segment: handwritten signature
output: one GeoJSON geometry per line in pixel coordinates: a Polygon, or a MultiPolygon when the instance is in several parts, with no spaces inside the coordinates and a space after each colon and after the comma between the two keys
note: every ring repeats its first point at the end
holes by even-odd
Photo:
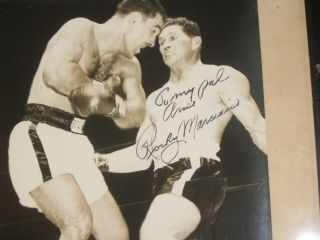
{"type": "Polygon", "coordinates": [[[174,136],[172,132],[168,134],[165,142],[158,145],[154,145],[157,135],[157,127],[155,123],[151,123],[142,133],[138,140],[137,139],[136,152],[137,156],[141,159],[148,159],[151,157],[155,159],[160,159],[167,164],[173,161],[179,152],[179,147],[180,143],[186,143],[186,141],[178,139],[178,136],[174,136]],[[156,155],[158,151],[160,151],[159,155],[156,155]]]}
{"type": "Polygon", "coordinates": [[[181,122],[178,128],[178,133],[181,133],[182,137],[186,137],[188,133],[189,134],[192,134],[193,139],[197,138],[196,137],[196,133],[203,128],[207,126],[214,121],[219,118],[226,114],[228,112],[236,108],[240,105],[240,100],[236,98],[236,103],[224,109],[223,109],[216,113],[210,115],[204,118],[200,119],[198,115],[196,115],[192,118],[190,118],[186,120],[181,121],[181,122]]]}
{"type": "Polygon", "coordinates": [[[166,87],[159,92],[155,99],[155,105],[159,107],[165,106],[162,116],[162,118],[165,122],[174,117],[179,113],[183,112],[195,107],[197,101],[202,99],[208,87],[213,87],[220,83],[230,78],[224,75],[224,68],[219,68],[214,79],[212,80],[203,80],[197,88],[197,90],[194,86],[190,88],[179,92],[175,92],[171,97],[170,92],[170,87],[166,87]],[[177,100],[183,97],[186,97],[185,101],[179,104],[177,100]]]}
{"type": "Polygon", "coordinates": [[[214,80],[205,80],[201,83],[199,88],[198,89],[198,98],[201,100],[205,92],[208,87],[212,87],[216,85],[221,82],[225,81],[225,80],[229,79],[229,76],[224,76],[224,68],[220,68],[217,72],[216,77],[214,80]]]}
{"type": "Polygon", "coordinates": [[[180,145],[187,143],[186,138],[191,135],[192,139],[196,139],[196,133],[227,113],[236,108],[240,105],[240,101],[238,98],[234,104],[204,118],[199,118],[198,114],[194,115],[192,118],[186,119],[180,122],[179,126],[175,132],[170,132],[165,139],[165,141],[159,144],[155,144],[157,139],[158,131],[156,124],[152,123],[145,129],[137,140],[136,148],[136,152],[137,156],[141,159],[148,159],[151,157],[156,160],[160,160],[167,164],[173,161],[178,154],[180,149],[180,145]]]}

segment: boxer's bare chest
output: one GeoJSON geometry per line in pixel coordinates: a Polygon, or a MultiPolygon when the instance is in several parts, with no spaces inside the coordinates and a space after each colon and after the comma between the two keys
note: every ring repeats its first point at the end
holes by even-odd
{"type": "Polygon", "coordinates": [[[151,101],[151,109],[150,113],[151,121],[154,123],[158,133],[157,135],[161,142],[171,133],[181,137],[194,139],[196,135],[202,138],[212,138],[216,134],[220,135],[220,131],[230,119],[232,115],[220,97],[220,91],[223,86],[223,82],[227,76],[221,74],[217,74],[218,69],[214,72],[210,71],[199,74],[198,78],[189,79],[183,82],[176,84],[168,83],[155,93],[151,101]]]}
{"type": "Polygon", "coordinates": [[[100,73],[102,73],[106,76],[110,74],[125,75],[125,71],[122,70],[130,65],[130,60],[123,56],[118,52],[117,52],[112,49],[104,49],[104,52],[100,52],[99,46],[95,36],[92,32],[92,34],[87,40],[80,59],[79,64],[82,68],[87,76],[95,79],[97,72],[100,67],[100,73]]]}
{"type": "Polygon", "coordinates": [[[151,114],[154,121],[165,122],[179,121],[192,116],[196,113],[201,116],[220,108],[224,106],[224,105],[220,97],[221,88],[223,87],[223,83],[227,77],[219,69],[209,70],[201,72],[197,77],[193,77],[176,83],[169,82],[166,84],[154,94],[151,104],[152,106],[152,110],[151,114]]]}

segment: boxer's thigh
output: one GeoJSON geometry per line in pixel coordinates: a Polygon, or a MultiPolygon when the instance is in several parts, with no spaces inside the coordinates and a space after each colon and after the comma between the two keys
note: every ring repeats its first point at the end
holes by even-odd
{"type": "Polygon", "coordinates": [[[24,121],[17,124],[14,128],[10,135],[8,153],[9,166],[9,170],[11,181],[16,192],[19,198],[20,203],[24,206],[28,207],[32,207],[36,208],[37,206],[33,199],[30,196],[29,192],[34,189],[38,186],[43,183],[43,178],[41,172],[39,168],[39,163],[37,158],[32,144],[28,132],[31,122],[24,121]]]}
{"type": "Polygon", "coordinates": [[[73,226],[88,227],[82,225],[89,225],[89,228],[91,228],[92,217],[91,216],[90,209],[81,190],[74,177],[70,174],[63,174],[42,184],[30,192],[30,194],[37,204],[38,206],[48,219],[52,221],[55,225],[61,229],[63,229],[69,226],[73,226]]]}
{"type": "Polygon", "coordinates": [[[97,240],[108,239],[129,239],[127,226],[118,206],[111,193],[108,191],[98,200],[90,205],[91,210],[93,218],[93,234],[97,240]]]}
{"type": "Polygon", "coordinates": [[[44,124],[39,124],[37,127],[37,131],[47,157],[51,172],[53,177],[56,177],[66,173],[71,174],[75,179],[85,197],[88,204],[90,204],[101,198],[108,189],[101,173],[94,163],[94,150],[92,145],[86,136],[77,134],[48,126],[44,124]]]}
{"type": "Polygon", "coordinates": [[[161,236],[164,237],[170,237],[174,239],[185,239],[197,226],[201,218],[200,213],[198,209],[192,202],[185,198],[181,196],[174,194],[169,193],[165,193],[157,196],[152,203],[146,217],[141,230],[141,234],[147,236],[145,239],[151,239],[152,235],[156,239],[161,236]]]}
{"type": "Polygon", "coordinates": [[[227,180],[224,174],[220,174],[216,176],[209,176],[186,182],[186,184],[183,192],[183,196],[193,202],[200,210],[202,219],[202,223],[209,224],[213,224],[215,220],[216,215],[222,204],[226,196],[226,192],[227,180]]]}

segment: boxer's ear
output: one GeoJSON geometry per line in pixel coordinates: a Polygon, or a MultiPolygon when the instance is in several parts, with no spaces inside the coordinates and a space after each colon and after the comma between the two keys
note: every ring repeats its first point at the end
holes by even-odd
{"type": "Polygon", "coordinates": [[[134,12],[130,13],[128,20],[129,20],[128,22],[130,26],[131,26],[136,23],[142,20],[143,17],[141,13],[139,12],[134,12]]]}
{"type": "Polygon", "coordinates": [[[200,36],[196,36],[192,38],[192,47],[193,49],[197,49],[197,48],[201,47],[202,41],[201,37],[200,36]]]}

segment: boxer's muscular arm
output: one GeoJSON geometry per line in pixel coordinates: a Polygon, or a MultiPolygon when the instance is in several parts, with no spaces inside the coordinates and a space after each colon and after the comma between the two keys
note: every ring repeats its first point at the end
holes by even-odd
{"type": "Polygon", "coordinates": [[[85,73],[78,63],[82,55],[84,47],[92,30],[86,19],[77,18],[69,21],[64,25],[61,28],[49,42],[45,54],[47,55],[43,71],[43,79],[47,86],[62,95],[69,96],[71,91],[82,84],[87,83],[92,81],[85,73]]]}
{"type": "Polygon", "coordinates": [[[265,120],[261,114],[256,103],[252,97],[250,93],[250,87],[248,79],[241,73],[234,69],[230,67],[225,67],[225,75],[230,77],[222,83],[219,90],[219,94],[221,98],[225,105],[229,107],[236,106],[231,111],[244,126],[249,133],[253,141],[259,149],[266,153],[266,139],[265,124],[265,120]],[[238,101],[239,103],[237,107],[238,101]]]}
{"type": "Polygon", "coordinates": [[[154,124],[151,122],[153,121],[151,111],[151,103],[155,101],[153,99],[154,94],[152,94],[147,98],[146,103],[146,110],[144,120],[139,129],[136,139],[136,151],[138,158],[146,160],[150,158],[149,146],[152,146],[156,134],[154,124]]]}
{"type": "MultiPolygon", "coordinates": [[[[125,108],[126,106],[126,111],[125,116],[121,117],[122,116],[114,118],[114,120],[118,126],[124,128],[139,127],[144,120],[145,112],[145,104],[146,100],[145,93],[142,87],[141,82],[141,72],[140,65],[137,59],[135,58],[128,63],[122,65],[120,76],[122,80],[122,87],[124,92],[126,96],[124,100],[125,108]]],[[[120,60],[117,64],[121,64],[120,60]]]]}
{"type": "Polygon", "coordinates": [[[146,141],[147,139],[150,143],[151,142],[153,133],[153,128],[149,126],[152,126],[151,107],[151,102],[152,102],[154,98],[153,97],[154,94],[152,94],[147,98],[146,103],[146,105],[144,118],[143,122],[140,126],[139,130],[137,134],[136,140],[137,140],[144,135],[143,137],[146,136],[146,141]],[[146,129],[150,129],[150,131],[148,130],[146,129]]]}

